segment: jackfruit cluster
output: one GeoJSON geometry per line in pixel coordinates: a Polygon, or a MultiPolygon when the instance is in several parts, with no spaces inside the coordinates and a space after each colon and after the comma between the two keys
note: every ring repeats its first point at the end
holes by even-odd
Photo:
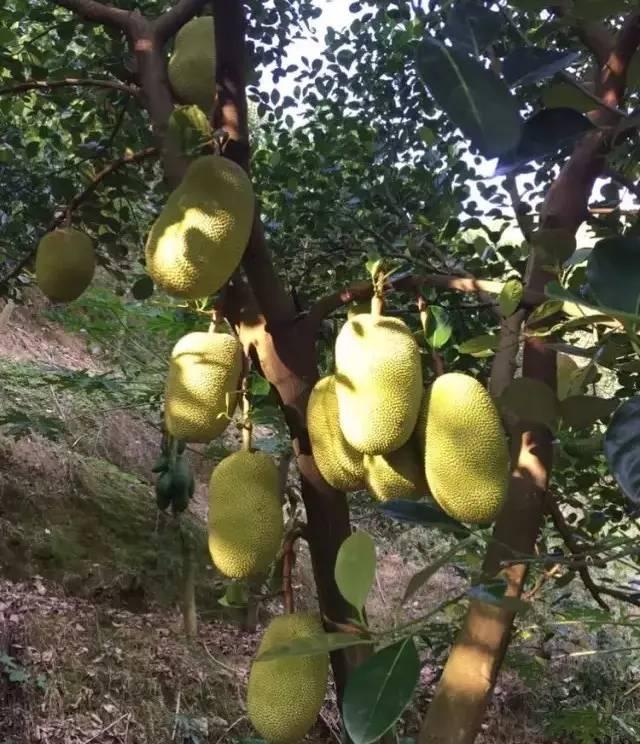
{"type": "Polygon", "coordinates": [[[207,112],[211,109],[215,98],[216,54],[213,16],[204,16],[194,18],[184,25],[176,35],[173,52],[168,63],[168,76],[170,85],[176,98],[184,103],[197,105],[207,112]]]}
{"type": "Polygon", "coordinates": [[[412,332],[402,320],[363,312],[360,306],[353,308],[337,338],[335,348],[335,374],[321,379],[311,393],[307,413],[307,425],[314,458],[321,475],[334,488],[350,491],[366,487],[374,498],[380,501],[433,498],[447,514],[460,521],[476,524],[486,524],[495,520],[505,500],[509,471],[508,445],[497,408],[487,390],[474,378],[458,372],[439,376],[425,393],[423,386],[420,353],[412,332]]]}
{"type": "Polygon", "coordinates": [[[231,160],[215,155],[206,155],[195,159],[189,166],[182,181],[169,197],[162,211],[153,224],[145,244],[145,254],[147,271],[156,284],[169,294],[186,299],[197,299],[217,292],[227,281],[240,263],[252,229],[254,212],[254,195],[251,183],[243,169],[231,160]]]}
{"type": "MultiPolygon", "coordinates": [[[[247,710],[250,721],[262,737],[270,744],[294,744],[302,739],[315,723],[325,698],[328,678],[329,658],[327,653],[307,656],[284,656],[262,661],[254,661],[250,672],[247,695],[247,710]]],[[[259,655],[283,643],[314,637],[325,632],[317,614],[297,613],[275,617],[267,627],[258,650],[259,655]]]]}
{"type": "Polygon", "coordinates": [[[66,227],[47,233],[40,241],[37,248],[35,263],[35,272],[36,282],[40,289],[50,300],[60,302],[70,302],[80,297],[90,284],[94,275],[96,262],[93,242],[88,235],[70,227],[66,227]]]}
{"type": "Polygon", "coordinates": [[[265,572],[276,557],[280,547],[284,531],[278,470],[272,458],[265,453],[246,450],[240,450],[223,459],[214,469],[209,483],[208,540],[210,554],[214,564],[222,574],[230,578],[241,579],[265,572]]]}
{"type": "Polygon", "coordinates": [[[171,353],[169,368],[165,388],[165,425],[168,432],[177,439],[193,442],[208,442],[222,434],[228,425],[236,406],[242,368],[242,347],[237,338],[227,333],[212,333],[196,331],[183,336],[175,345],[171,353]]]}

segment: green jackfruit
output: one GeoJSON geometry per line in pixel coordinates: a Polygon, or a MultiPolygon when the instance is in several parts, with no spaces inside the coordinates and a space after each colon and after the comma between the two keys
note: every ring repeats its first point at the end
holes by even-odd
{"type": "Polygon", "coordinates": [[[364,465],[366,485],[372,495],[379,501],[385,501],[397,499],[412,499],[417,500],[426,496],[428,491],[424,474],[424,466],[416,443],[412,438],[398,450],[385,455],[364,455],[364,465]]]}
{"type": "Polygon", "coordinates": [[[72,228],[61,228],[46,234],[40,241],[37,248],[35,263],[36,282],[43,293],[52,301],[69,302],[81,296],[91,282],[95,271],[96,259],[92,240],[88,235],[72,228]]]}
{"type": "Polygon", "coordinates": [[[319,379],[312,391],[307,405],[307,425],[314,458],[319,471],[325,480],[336,489],[346,492],[365,489],[363,460],[362,454],[356,451],[345,439],[340,429],[334,375],[319,379]]]}
{"type": "Polygon", "coordinates": [[[178,439],[195,442],[208,442],[223,433],[235,408],[242,366],[242,346],[234,336],[222,333],[192,332],[180,338],[172,350],[165,390],[165,424],[169,433],[178,439]]]}
{"type": "Polygon", "coordinates": [[[153,225],[148,236],[145,249],[147,271],[155,283],[168,293],[178,297],[196,299],[215,293],[225,284],[240,263],[252,229],[254,210],[254,197],[252,185],[244,170],[231,160],[215,155],[207,155],[196,159],[190,165],[180,185],[170,196],[165,206],[153,225]]]}
{"type": "Polygon", "coordinates": [[[453,372],[438,376],[427,392],[419,427],[424,427],[421,438],[424,442],[426,480],[435,500],[447,514],[460,521],[475,524],[486,524],[495,520],[504,503],[509,479],[509,457],[507,441],[496,406],[487,390],[474,378],[465,374],[453,372]]]}
{"type": "Polygon", "coordinates": [[[221,573],[231,578],[244,578],[265,572],[276,557],[281,544],[284,529],[279,487],[279,476],[278,469],[271,457],[264,453],[241,450],[223,459],[213,471],[209,486],[209,550],[214,563],[221,573]]]}
{"type": "MultiPolygon", "coordinates": [[[[315,723],[325,698],[328,678],[329,662],[328,653],[309,656],[289,656],[254,662],[250,672],[247,696],[247,710],[250,721],[262,737],[271,744],[293,744],[303,738],[315,723]]],[[[270,623],[263,636],[258,653],[262,653],[276,646],[293,640],[313,637],[325,632],[318,616],[311,614],[299,613],[275,617],[270,623]]]]}
{"type": "Polygon", "coordinates": [[[204,111],[209,111],[214,103],[216,88],[215,80],[216,70],[216,57],[214,23],[212,16],[195,17],[183,26],[176,35],[173,52],[168,63],[168,78],[174,94],[183,103],[199,105],[204,111]]]}
{"type": "Polygon", "coordinates": [[[367,314],[358,314],[346,322],[338,335],[335,348],[336,384],[340,427],[348,443],[358,451],[367,454],[386,454],[398,449],[408,441],[416,424],[422,396],[422,373],[419,349],[410,330],[403,321],[397,318],[367,314]]]}

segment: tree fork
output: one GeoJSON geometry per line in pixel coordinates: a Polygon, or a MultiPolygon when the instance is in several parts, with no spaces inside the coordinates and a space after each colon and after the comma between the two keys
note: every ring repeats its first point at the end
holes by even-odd
{"type": "MultiPolygon", "coordinates": [[[[493,688],[510,640],[515,614],[511,611],[472,600],[461,630],[447,661],[433,700],[426,713],[419,738],[419,744],[473,744],[480,729],[493,688]]],[[[484,575],[493,576],[499,571],[501,562],[514,556],[532,553],[542,524],[552,463],[552,434],[546,427],[529,427],[523,421],[521,427],[511,430],[515,458],[507,502],[496,523],[493,541],[488,549],[483,566],[484,575]]],[[[595,181],[605,168],[606,139],[600,131],[586,135],[578,144],[547,193],[541,212],[541,227],[560,228],[574,235],[587,215],[588,200],[595,181]]],[[[634,13],[627,18],[610,49],[599,49],[595,56],[607,56],[608,64],[600,69],[598,95],[610,105],[618,108],[623,100],[628,65],[640,42],[640,14],[634,13]]],[[[525,339],[523,353],[523,376],[541,381],[556,390],[556,354],[537,338],[525,339]]],[[[507,584],[507,596],[521,596],[527,574],[527,564],[512,563],[503,571],[507,584]]],[[[554,277],[545,272],[533,256],[530,260],[526,289],[543,293],[545,284],[554,277]]],[[[499,388],[507,384],[509,375],[495,366],[491,374],[500,376],[499,388]]],[[[598,123],[610,123],[611,112],[603,109],[597,113],[598,123]]],[[[515,333],[513,327],[503,326],[503,332],[515,333]]],[[[505,354],[504,365],[512,361],[505,354]]]]}
{"type": "MultiPolygon", "coordinates": [[[[254,228],[241,263],[248,283],[236,277],[229,286],[225,298],[225,313],[239,329],[241,339],[246,349],[251,349],[264,375],[275,389],[291,435],[293,449],[301,476],[301,489],[307,515],[306,537],[309,545],[320,608],[324,617],[336,622],[346,622],[350,609],[335,585],[334,566],[339,547],[350,534],[349,513],[345,495],[331,488],[320,475],[313,458],[306,426],[306,408],[310,391],[318,376],[315,349],[315,326],[298,318],[296,309],[276,273],[266,246],[257,209],[254,228]]],[[[249,154],[247,112],[245,93],[245,17],[241,0],[218,0],[214,5],[217,58],[218,101],[215,126],[226,130],[230,136],[223,153],[249,171],[249,154]]],[[[338,698],[342,699],[349,665],[359,660],[360,653],[335,652],[331,657],[338,698]]]]}

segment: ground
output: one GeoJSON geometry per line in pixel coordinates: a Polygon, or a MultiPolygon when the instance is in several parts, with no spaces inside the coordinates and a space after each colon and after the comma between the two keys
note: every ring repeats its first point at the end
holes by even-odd
{"type": "MultiPolygon", "coordinates": [[[[158,418],[147,404],[152,375],[161,373],[143,355],[136,357],[147,377],[115,375],[120,360],[101,342],[94,317],[55,312],[35,293],[27,294],[26,304],[0,316],[0,744],[90,744],[138,743],[227,744],[254,737],[245,715],[244,688],[251,660],[265,623],[281,607],[276,599],[262,602],[254,628],[239,624],[237,616],[218,603],[225,586],[210,564],[205,536],[206,486],[211,467],[231,443],[190,450],[189,456],[199,481],[196,496],[183,523],[196,557],[200,626],[197,641],[183,639],[179,606],[181,575],[180,541],[177,523],[169,516],[159,516],[154,504],[151,468],[159,446],[158,418]]],[[[479,744],[629,744],[639,740],[637,683],[639,668],[615,655],[578,661],[558,658],[578,648],[593,648],[594,636],[558,634],[552,648],[522,627],[498,686],[479,744]]],[[[353,502],[354,523],[371,533],[379,546],[376,584],[366,608],[373,628],[389,627],[397,618],[401,596],[408,581],[431,555],[438,555],[450,545],[444,538],[390,524],[361,500],[353,502]]],[[[417,700],[399,723],[398,735],[414,737],[461,613],[453,608],[418,641],[423,663],[417,700]]],[[[462,580],[454,570],[442,569],[411,599],[403,618],[422,614],[456,592],[462,580]]],[[[299,607],[316,607],[308,553],[301,549],[293,578],[299,607]]],[[[331,689],[320,719],[308,739],[312,742],[340,741],[334,696],[331,689]]],[[[258,433],[266,447],[277,450],[267,426],[258,433]]]]}

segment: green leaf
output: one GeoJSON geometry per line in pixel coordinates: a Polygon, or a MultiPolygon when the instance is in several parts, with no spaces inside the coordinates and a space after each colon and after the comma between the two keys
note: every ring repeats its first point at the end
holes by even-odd
{"type": "Polygon", "coordinates": [[[494,334],[483,334],[478,336],[468,339],[457,346],[459,353],[464,354],[468,354],[475,357],[482,357],[489,356],[498,348],[500,340],[498,335],[494,334]]]}
{"type": "Polygon", "coordinates": [[[436,560],[413,575],[407,584],[402,601],[402,605],[406,602],[421,588],[443,567],[455,557],[466,543],[465,540],[453,546],[449,551],[447,551],[436,560]]]}
{"type": "Polygon", "coordinates": [[[521,122],[518,104],[503,81],[479,62],[454,49],[449,48],[428,36],[421,43],[418,50],[417,63],[419,74],[436,102],[450,119],[485,157],[495,157],[516,148],[521,134],[521,122]]]}
{"type": "Polygon", "coordinates": [[[525,121],[522,130],[522,135],[516,148],[502,154],[494,172],[493,176],[506,175],[518,170],[524,165],[533,160],[543,160],[558,153],[561,149],[572,144],[586,132],[594,128],[593,124],[583,115],[571,108],[555,108],[538,111],[525,121]]]}
{"type": "Polygon", "coordinates": [[[437,139],[436,135],[430,127],[426,126],[422,126],[418,131],[418,135],[425,144],[429,146],[433,145],[437,139]]]}
{"type": "Polygon", "coordinates": [[[608,418],[619,405],[618,399],[614,398],[606,399],[593,396],[581,395],[573,395],[566,398],[560,403],[561,413],[564,425],[570,427],[577,429],[589,427],[598,421],[608,418]]]}
{"type": "Polygon", "coordinates": [[[338,552],[335,567],[335,578],[338,588],[342,595],[359,613],[363,608],[375,577],[376,563],[376,555],[374,542],[367,533],[358,531],[354,533],[343,542],[338,552]]]}
{"type": "MultiPolygon", "coordinates": [[[[582,113],[586,113],[592,110],[598,106],[592,99],[579,89],[569,83],[563,82],[559,82],[551,85],[544,90],[542,96],[542,102],[546,109],[559,108],[570,108],[582,113]]],[[[589,83],[584,83],[588,89],[589,83]]]]}
{"type": "Polygon", "coordinates": [[[522,615],[530,610],[530,603],[516,597],[509,597],[505,596],[506,586],[506,582],[500,579],[472,586],[468,592],[469,596],[476,600],[491,604],[513,612],[520,612],[522,615]]]}
{"type": "Polygon", "coordinates": [[[516,278],[506,281],[498,298],[499,307],[503,315],[507,317],[513,314],[520,304],[524,291],[523,284],[516,278]]]}
{"type": "Polygon", "coordinates": [[[383,260],[382,258],[376,255],[377,256],[370,256],[366,263],[366,270],[370,275],[373,280],[382,268],[383,260]]]}
{"type": "Polygon", "coordinates": [[[640,308],[640,239],[624,237],[614,237],[601,240],[594,246],[587,262],[587,278],[590,290],[598,303],[629,314],[638,315],[640,308]]]}
{"type": "MultiPolygon", "coordinates": [[[[630,321],[635,323],[640,322],[640,315],[625,312],[614,308],[587,302],[562,286],[556,281],[551,281],[545,287],[545,294],[549,297],[558,300],[562,300],[564,305],[568,304],[575,311],[576,307],[584,311],[585,315],[589,316],[593,312],[611,316],[609,317],[630,321]]],[[[591,322],[596,321],[599,316],[595,314],[591,322]]]]}
{"type": "Polygon", "coordinates": [[[461,536],[466,536],[470,534],[467,528],[447,515],[437,504],[397,499],[399,500],[391,500],[377,506],[385,515],[399,521],[431,527],[435,527],[443,531],[461,536]]]}
{"type": "Polygon", "coordinates": [[[394,725],[410,702],[419,678],[420,662],[413,638],[408,638],[379,651],[355,669],[349,677],[343,700],[343,717],[346,730],[354,744],[368,744],[377,740],[394,725]]]}
{"type": "Polygon", "coordinates": [[[502,410],[513,415],[520,421],[538,423],[553,429],[560,412],[559,404],[555,392],[547,385],[539,380],[525,377],[513,380],[501,395],[498,402],[502,410]]]}
{"type": "Polygon", "coordinates": [[[534,311],[529,315],[528,322],[529,325],[533,325],[538,323],[545,319],[557,314],[563,309],[563,302],[556,300],[548,300],[543,303],[534,309],[534,311]]]}
{"type": "Polygon", "coordinates": [[[464,50],[476,56],[487,48],[499,35],[505,23],[505,18],[502,14],[494,12],[474,0],[458,0],[451,8],[447,16],[447,20],[444,31],[444,35],[449,38],[454,46],[464,50]]]}
{"type": "Polygon", "coordinates": [[[640,504],[640,396],[634,396],[622,404],[615,413],[610,422],[604,439],[603,450],[611,472],[620,487],[628,499],[635,504],[640,504]]]}
{"type": "Polygon", "coordinates": [[[370,638],[349,633],[322,633],[316,636],[297,639],[276,645],[256,657],[256,661],[266,661],[277,658],[295,656],[307,656],[323,654],[358,645],[375,643],[370,638]]]}
{"type": "Polygon", "coordinates": [[[143,276],[136,280],[132,286],[131,290],[133,297],[137,300],[144,300],[152,296],[154,289],[154,284],[152,280],[149,276],[143,276]]]}
{"type": "Polygon", "coordinates": [[[270,382],[263,377],[255,372],[252,372],[250,380],[250,392],[252,396],[265,396],[269,394],[270,390],[270,382]]]}
{"type": "Polygon", "coordinates": [[[553,76],[558,72],[565,69],[575,63],[581,56],[581,52],[551,49],[531,46],[521,46],[512,50],[503,61],[502,68],[502,73],[506,81],[512,86],[532,84],[553,76]]]}
{"type": "Polygon", "coordinates": [[[448,342],[452,334],[452,328],[446,311],[437,306],[428,306],[426,311],[427,319],[424,335],[426,342],[434,349],[440,349],[448,342]]]}

